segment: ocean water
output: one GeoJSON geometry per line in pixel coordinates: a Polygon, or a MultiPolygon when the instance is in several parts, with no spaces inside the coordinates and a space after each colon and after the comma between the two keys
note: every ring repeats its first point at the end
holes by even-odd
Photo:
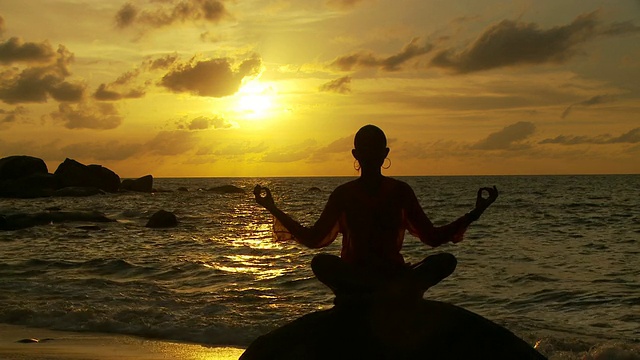
{"type": "MultiPolygon", "coordinates": [[[[61,330],[120,333],[214,345],[246,346],[256,337],[307,313],[332,306],[333,294],[313,277],[309,264],[316,251],[296,244],[272,242],[271,216],[254,202],[251,191],[256,182],[270,187],[280,207],[308,226],[318,217],[332,189],[351,178],[217,178],[155,179],[156,194],[126,193],[79,198],[0,199],[0,214],[35,213],[54,206],[66,211],[97,210],[118,221],[90,230],[78,227],[84,223],[60,223],[13,231],[0,231],[0,322],[61,330]],[[175,212],[181,224],[172,229],[151,229],[143,227],[150,216],[159,209],[175,212]],[[204,189],[231,184],[245,189],[247,194],[217,194],[204,189]],[[176,191],[179,187],[189,188],[188,192],[176,191]],[[316,186],[321,192],[307,191],[316,186]]],[[[459,264],[453,275],[428,291],[424,297],[460,305],[506,327],[553,359],[640,359],[640,175],[611,175],[607,176],[537,176],[405,177],[435,225],[449,222],[473,208],[477,187],[497,185],[501,193],[497,201],[468,231],[462,243],[431,249],[407,234],[403,253],[407,261],[418,261],[430,254],[443,251],[455,254],[459,264]]],[[[321,251],[339,254],[340,239],[321,251]]]]}

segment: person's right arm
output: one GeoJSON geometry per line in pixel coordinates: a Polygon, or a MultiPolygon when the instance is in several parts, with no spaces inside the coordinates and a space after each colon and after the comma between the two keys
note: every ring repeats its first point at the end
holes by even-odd
{"type": "Polygon", "coordinates": [[[310,248],[319,248],[329,245],[337,237],[338,229],[338,221],[340,214],[339,202],[335,190],[331,195],[320,217],[312,227],[306,227],[281,210],[276,206],[271,193],[268,188],[257,185],[254,189],[254,193],[257,203],[261,205],[271,213],[279,223],[290,233],[294,240],[310,248]],[[264,189],[265,196],[261,196],[264,189]]]}

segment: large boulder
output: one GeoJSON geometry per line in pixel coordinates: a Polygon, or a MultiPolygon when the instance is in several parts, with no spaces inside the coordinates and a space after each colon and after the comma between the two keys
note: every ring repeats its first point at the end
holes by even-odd
{"type": "Polygon", "coordinates": [[[153,175],[147,175],[136,179],[127,179],[123,180],[120,186],[120,190],[132,191],[139,192],[153,192],[153,175]]]}
{"type": "Polygon", "coordinates": [[[527,360],[541,360],[546,359],[530,345],[505,328],[462,308],[443,302],[421,300],[408,304],[385,301],[343,307],[337,306],[331,309],[308,314],[256,339],[241,356],[239,360],[258,360],[275,359],[282,360],[305,359],[311,360],[330,359],[404,359],[408,360],[421,359],[456,360],[460,359],[527,360]]]}
{"type": "Polygon", "coordinates": [[[64,162],[60,164],[54,173],[54,175],[59,184],[59,188],[70,187],[93,187],[98,188],[107,192],[117,192],[120,186],[120,177],[113,171],[100,165],[85,165],[72,159],[67,158],[64,162]]]}
{"type": "Polygon", "coordinates": [[[57,186],[52,176],[48,172],[46,163],[41,159],[35,157],[24,155],[15,155],[0,159],[0,197],[21,198],[32,198],[50,196],[57,186]]]}
{"type": "Polygon", "coordinates": [[[41,159],[35,157],[24,155],[13,155],[15,156],[10,156],[0,159],[0,181],[17,179],[38,174],[41,175],[48,174],[48,169],[46,163],[41,159]]]}

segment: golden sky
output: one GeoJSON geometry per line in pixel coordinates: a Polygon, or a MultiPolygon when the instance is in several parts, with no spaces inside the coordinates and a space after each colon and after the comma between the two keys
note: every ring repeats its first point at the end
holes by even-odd
{"type": "Polygon", "coordinates": [[[640,173],[640,0],[446,0],[38,0],[3,0],[0,4],[0,157],[23,154],[44,158],[51,173],[67,156],[86,164],[103,164],[123,177],[250,176],[311,176],[356,175],[351,155],[352,137],[360,126],[371,123],[383,128],[389,139],[391,167],[385,175],[439,175],[640,173]]]}

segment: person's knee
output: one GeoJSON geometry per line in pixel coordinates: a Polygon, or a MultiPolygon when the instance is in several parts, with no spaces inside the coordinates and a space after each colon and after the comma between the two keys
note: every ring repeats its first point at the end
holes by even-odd
{"type": "Polygon", "coordinates": [[[440,263],[442,267],[447,269],[450,270],[449,273],[452,273],[455,269],[457,265],[457,259],[453,254],[447,253],[442,253],[437,255],[439,258],[440,263]]]}

